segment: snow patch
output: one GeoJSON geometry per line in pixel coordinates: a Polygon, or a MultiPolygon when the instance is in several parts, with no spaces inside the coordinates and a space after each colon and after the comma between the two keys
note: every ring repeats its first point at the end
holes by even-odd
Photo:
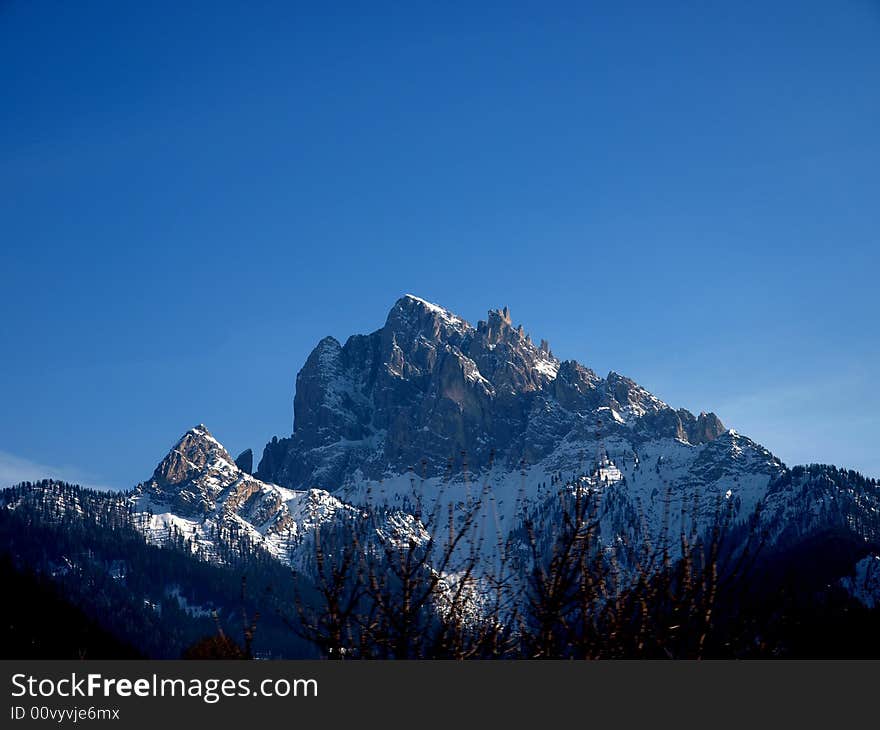
{"type": "Polygon", "coordinates": [[[534,369],[552,380],[556,378],[559,370],[559,365],[558,361],[544,359],[540,359],[535,362],[534,369]]]}

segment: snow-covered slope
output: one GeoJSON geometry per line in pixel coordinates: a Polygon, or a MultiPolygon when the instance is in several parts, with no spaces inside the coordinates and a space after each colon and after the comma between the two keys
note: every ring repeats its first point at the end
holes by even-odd
{"type": "Polygon", "coordinates": [[[842,579],[841,583],[846,590],[868,608],[873,608],[880,605],[880,554],[869,554],[856,564],[852,575],[842,579]]]}
{"type": "MultiPolygon", "coordinates": [[[[514,327],[508,309],[489,311],[488,319],[475,325],[439,306],[409,294],[394,304],[382,328],[371,334],[350,336],[344,346],[330,336],[320,341],[297,376],[293,434],[267,444],[256,476],[240,467],[251,462],[246,452],[237,462],[202,424],[186,432],[159,464],[152,476],[125,497],[139,529],[154,543],[182,545],[203,559],[222,562],[229,545],[257,546],[288,565],[302,566],[313,556],[315,530],[325,525],[357,525],[359,533],[386,545],[426,544],[431,536],[467,521],[472,534],[458,544],[461,552],[479,548],[482,565],[496,564],[503,548],[528,518],[547,536],[556,530],[554,506],[561,491],[585,489],[599,500],[600,539],[606,546],[658,543],[665,532],[674,554],[682,532],[706,533],[722,512],[744,526],[759,509],[765,550],[786,549],[825,532],[843,533],[869,550],[880,543],[880,490],[876,481],[832,467],[787,467],[764,447],[723,425],[717,415],[674,408],[630,379],[612,371],[604,378],[574,360],[560,361],[543,339],[537,346],[521,326],[514,327]]],[[[855,585],[873,585],[873,563],[853,567],[855,585]]]]}
{"type": "Polygon", "coordinates": [[[241,541],[261,547],[285,563],[292,563],[307,550],[308,539],[317,527],[336,519],[360,519],[363,513],[325,491],[317,489],[293,490],[263,482],[241,470],[223,446],[215,439],[203,424],[187,431],[157,467],[151,479],[137,486],[129,497],[140,527],[149,540],[161,544],[173,539],[183,538],[192,551],[210,560],[220,560],[216,547],[221,534],[226,540],[241,541]]]}
{"type": "Polygon", "coordinates": [[[395,302],[382,328],[369,335],[352,335],[343,346],[333,338],[322,339],[297,376],[293,435],[267,444],[258,472],[261,478],[296,489],[318,486],[356,506],[379,501],[395,507],[419,500],[428,509],[465,505],[472,494],[486,492],[485,530],[504,534],[546,498],[552,487],[593,478],[610,497],[602,529],[609,539],[647,527],[652,536],[660,529],[679,530],[683,510],[708,524],[723,504],[732,506],[736,519],[746,520],[785,467],[770,451],[724,426],[715,414],[675,409],[631,379],[612,371],[604,378],[574,360],[560,361],[543,339],[537,346],[521,326],[514,326],[508,309],[494,310],[475,327],[456,314],[411,294],[395,302]]]}
{"type": "Polygon", "coordinates": [[[138,485],[128,498],[139,527],[152,542],[183,545],[206,560],[223,561],[220,546],[239,543],[258,546],[285,563],[299,565],[313,554],[315,530],[322,525],[358,523],[360,532],[385,543],[425,543],[431,533],[473,519],[472,534],[458,548],[465,552],[478,544],[482,560],[491,565],[527,518],[548,536],[555,532],[554,504],[561,490],[585,489],[598,498],[601,540],[608,546],[656,543],[666,535],[675,553],[681,532],[707,533],[722,512],[740,525],[749,522],[760,505],[762,530],[769,544],[786,548],[823,531],[845,531],[869,544],[880,539],[880,495],[875,481],[829,467],[787,468],[769,450],[724,425],[715,414],[674,408],[630,379],[612,371],[604,378],[574,360],[560,361],[543,339],[537,346],[521,326],[514,326],[508,308],[494,310],[474,327],[457,314],[410,294],[394,304],[383,326],[373,334],[350,336],[344,346],[329,336],[319,343],[297,376],[293,435],[267,444],[256,476],[248,473],[202,425],[188,431],[162,460],[150,479],[138,485]]]}

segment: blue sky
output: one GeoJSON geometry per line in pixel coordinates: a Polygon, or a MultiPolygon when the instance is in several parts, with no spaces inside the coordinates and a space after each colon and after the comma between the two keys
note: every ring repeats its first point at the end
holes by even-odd
{"type": "Polygon", "coordinates": [[[548,337],[557,355],[632,376],[672,405],[716,411],[727,424],[763,443],[789,463],[826,460],[880,476],[877,275],[880,256],[880,4],[871,1],[803,2],[314,4],[284,3],[1,3],[0,12],[0,273],[3,307],[0,322],[0,481],[47,473],[92,484],[127,487],[146,477],[184,429],[204,421],[233,453],[291,431],[294,376],[318,339],[377,329],[398,296],[410,291],[475,320],[505,303],[534,337],[548,337]]]}

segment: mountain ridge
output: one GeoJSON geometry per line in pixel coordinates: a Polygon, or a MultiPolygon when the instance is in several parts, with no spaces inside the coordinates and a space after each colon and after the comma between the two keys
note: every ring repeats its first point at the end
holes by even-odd
{"type": "MultiPolygon", "coordinates": [[[[344,483],[346,475],[359,469],[372,479],[426,463],[428,473],[436,475],[448,469],[449,460],[466,451],[471,467],[503,457],[513,467],[523,458],[532,461],[544,454],[534,454],[535,442],[525,443],[531,420],[541,421],[542,406],[559,406],[570,414],[589,415],[610,429],[639,420],[636,431],[659,432],[696,444],[707,443],[727,430],[714,412],[693,414],[686,409],[674,409],[627,377],[612,371],[604,378],[574,360],[559,361],[544,339],[536,346],[521,325],[514,328],[508,308],[493,310],[474,327],[461,316],[409,293],[396,301],[381,328],[367,335],[351,335],[343,345],[330,336],[320,340],[297,375],[292,435],[272,440],[265,448],[256,473],[261,478],[291,487],[314,486],[333,489],[344,483]]],[[[576,425],[569,417],[568,430],[576,425]]]]}
{"type": "MultiPolygon", "coordinates": [[[[244,451],[235,459],[203,423],[188,429],[160,460],[150,476],[128,491],[110,496],[50,485],[15,488],[0,493],[1,515],[36,515],[55,530],[74,520],[92,521],[109,529],[132,528],[147,542],[228,569],[242,557],[320,581],[324,555],[354,550],[369,558],[424,549],[424,572],[437,580],[435,611],[457,589],[455,564],[469,565],[463,610],[473,619],[481,614],[481,595],[499,565],[511,566],[513,580],[527,585],[531,570],[551,553],[562,521],[560,505],[585,496],[597,505],[594,527],[600,550],[622,575],[638,574],[641,546],[663,546],[664,560],[684,562],[686,547],[711,536],[722,518],[730,531],[732,555],[750,552],[756,535],[763,551],[762,591],[770,595],[779,576],[797,573],[809,597],[821,590],[841,591],[868,609],[880,603],[880,484],[853,471],[822,465],[788,467],[766,448],[723,424],[716,413],[673,408],[633,380],[612,370],[604,378],[575,360],[558,360],[545,339],[536,346],[522,326],[514,327],[507,307],[492,311],[475,326],[439,306],[409,294],[395,302],[383,326],[370,334],[320,340],[297,375],[292,435],[270,441],[254,474],[252,453],[244,451]],[[448,561],[441,546],[457,531],[465,535],[448,561]],[[527,551],[532,534],[547,554],[527,551]]],[[[161,599],[179,602],[171,585],[160,587],[161,599]]]]}

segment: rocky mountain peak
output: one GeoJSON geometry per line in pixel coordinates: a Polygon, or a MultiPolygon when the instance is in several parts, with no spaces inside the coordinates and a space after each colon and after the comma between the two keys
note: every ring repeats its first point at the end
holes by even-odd
{"type": "Polygon", "coordinates": [[[473,328],[466,320],[438,305],[411,294],[406,294],[397,301],[390,311],[386,320],[385,329],[394,332],[409,334],[425,334],[433,341],[446,335],[465,333],[473,328]]]}
{"type": "Polygon", "coordinates": [[[235,460],[235,465],[246,474],[252,474],[253,470],[253,452],[251,448],[247,448],[238,455],[235,460]]]}
{"type": "Polygon", "coordinates": [[[521,326],[517,329],[513,328],[511,317],[507,306],[500,309],[488,311],[488,321],[480,320],[477,329],[478,333],[482,338],[486,344],[493,345],[508,340],[515,334],[520,340],[523,336],[523,331],[521,326]]]}
{"type": "Polygon", "coordinates": [[[712,412],[700,412],[695,424],[689,435],[689,440],[693,443],[705,443],[716,439],[728,431],[718,416],[712,412]]]}
{"type": "Polygon", "coordinates": [[[423,465],[428,473],[445,473],[450,462],[466,451],[471,469],[488,462],[491,454],[517,465],[523,458],[542,459],[563,440],[595,439],[597,419],[606,423],[602,431],[633,442],[666,437],[691,445],[707,443],[725,430],[714,414],[695,415],[673,409],[631,379],[612,371],[604,379],[575,361],[559,362],[544,339],[536,346],[522,325],[514,326],[508,306],[493,310],[474,327],[460,316],[410,293],[395,301],[382,327],[369,335],[351,335],[342,345],[330,336],[320,341],[297,376],[293,436],[269,442],[257,471],[259,478],[293,488],[319,487],[333,490],[356,473],[367,479],[402,473],[415,464],[423,465]]]}
{"type": "Polygon", "coordinates": [[[156,468],[153,475],[154,480],[170,485],[177,484],[193,478],[202,472],[207,466],[220,462],[234,467],[234,461],[228,452],[212,435],[204,424],[199,424],[186,432],[156,468]]]}
{"type": "Polygon", "coordinates": [[[186,432],[155,469],[151,479],[138,485],[135,490],[137,498],[147,504],[169,508],[179,515],[196,516],[203,515],[213,509],[219,496],[226,490],[233,488],[259,489],[259,483],[252,479],[237,465],[228,452],[214,437],[204,425],[200,424],[186,432]]]}

